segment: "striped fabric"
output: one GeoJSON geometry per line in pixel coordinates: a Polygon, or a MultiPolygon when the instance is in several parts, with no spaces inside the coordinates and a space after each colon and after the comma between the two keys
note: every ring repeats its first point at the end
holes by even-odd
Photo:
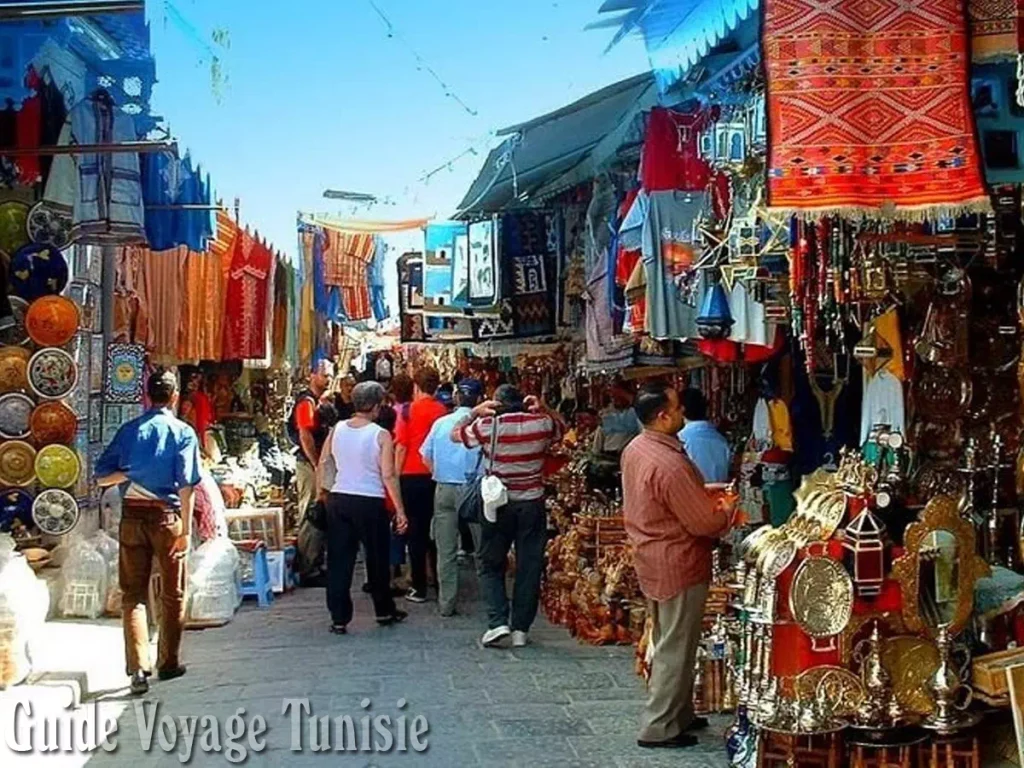
{"type": "Polygon", "coordinates": [[[634,566],[643,592],[649,599],[660,601],[669,600],[691,586],[709,583],[711,576],[711,554],[716,538],[728,530],[728,514],[717,511],[704,489],[699,472],[684,453],[682,445],[676,437],[645,430],[624,449],[621,457],[625,529],[635,552],[634,566]]]}
{"type": "MultiPolygon", "coordinates": [[[[552,444],[561,438],[562,426],[548,415],[528,413],[505,414],[499,418],[498,434],[492,474],[500,478],[507,488],[509,502],[536,500],[543,497],[543,468],[547,452],[552,444]]],[[[492,431],[494,427],[494,417],[486,417],[469,423],[461,429],[462,442],[469,448],[482,447],[484,455],[483,466],[490,460],[492,431]]]]}

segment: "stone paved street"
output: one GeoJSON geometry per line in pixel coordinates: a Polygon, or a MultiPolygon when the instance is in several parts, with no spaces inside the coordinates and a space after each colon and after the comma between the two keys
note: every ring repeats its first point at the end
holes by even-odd
{"type": "MultiPolygon", "coordinates": [[[[632,649],[579,646],[564,630],[539,621],[530,647],[518,650],[484,650],[477,645],[482,625],[482,605],[473,600],[466,615],[441,621],[435,603],[409,606],[410,619],[400,627],[373,628],[369,598],[357,596],[357,618],[346,637],[329,635],[323,590],[306,590],[282,597],[266,612],[249,604],[224,628],[186,634],[187,675],[178,681],[154,684],[148,698],[160,702],[160,714],[229,716],[239,707],[267,717],[269,750],[249,758],[248,765],[350,764],[354,766],[560,766],[692,766],[696,768],[725,766],[721,734],[728,722],[717,719],[696,750],[654,754],[635,748],[635,721],[643,691],[632,670],[632,649]],[[284,697],[308,697],[315,715],[362,715],[360,701],[371,698],[374,712],[397,714],[396,702],[407,699],[406,715],[424,715],[429,723],[429,750],[424,754],[355,755],[290,752],[290,721],[280,713],[284,697]]],[[[117,694],[102,705],[121,709],[118,752],[95,754],[88,764],[92,768],[107,766],[168,766],[180,764],[178,756],[155,748],[146,754],[140,746],[134,705],[117,694]]],[[[223,756],[195,755],[190,765],[228,765],[223,756]]]]}

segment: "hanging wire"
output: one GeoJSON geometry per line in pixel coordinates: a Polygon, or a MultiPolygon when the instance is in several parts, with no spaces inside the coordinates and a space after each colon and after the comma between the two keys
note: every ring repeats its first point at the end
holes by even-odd
{"type": "Polygon", "coordinates": [[[446,97],[454,101],[470,116],[477,117],[479,113],[467,105],[448,85],[418,52],[397,30],[392,22],[380,7],[372,0],[366,0],[380,18],[386,27],[389,37],[397,40],[409,50],[420,68],[427,72],[442,88],[446,97]]]}

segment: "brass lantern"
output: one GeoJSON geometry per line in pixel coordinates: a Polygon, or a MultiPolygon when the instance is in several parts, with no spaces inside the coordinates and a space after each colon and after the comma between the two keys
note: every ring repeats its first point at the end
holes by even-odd
{"type": "Polygon", "coordinates": [[[853,575],[853,581],[859,597],[874,597],[880,594],[885,575],[885,528],[880,519],[865,507],[850,523],[845,529],[843,537],[844,559],[847,568],[853,575]]]}

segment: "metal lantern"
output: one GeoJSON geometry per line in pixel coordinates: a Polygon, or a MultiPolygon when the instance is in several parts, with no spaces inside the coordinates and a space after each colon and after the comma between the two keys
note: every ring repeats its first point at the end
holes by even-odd
{"type": "Polygon", "coordinates": [[[852,573],[857,595],[863,597],[873,597],[880,594],[885,575],[885,526],[869,509],[865,508],[850,523],[845,529],[843,542],[844,560],[848,569],[852,573]]]}
{"type": "Polygon", "coordinates": [[[700,336],[706,339],[723,339],[728,337],[734,321],[730,312],[728,298],[720,281],[716,276],[708,288],[702,302],[700,314],[696,320],[697,329],[700,336]]]}

